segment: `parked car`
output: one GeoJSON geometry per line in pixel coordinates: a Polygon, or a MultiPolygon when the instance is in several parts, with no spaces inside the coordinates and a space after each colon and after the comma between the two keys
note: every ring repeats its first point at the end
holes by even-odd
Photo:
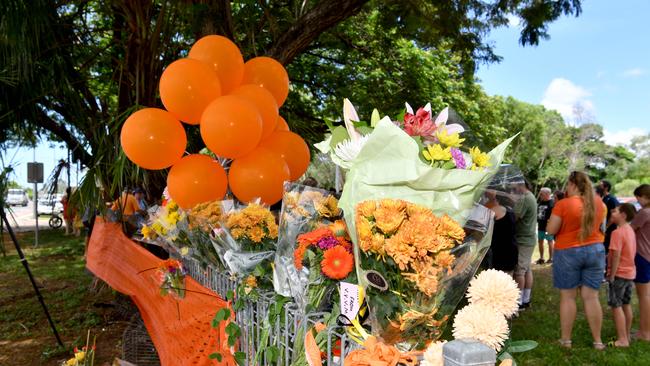
{"type": "Polygon", "coordinates": [[[46,196],[38,199],[38,205],[37,210],[39,215],[44,215],[44,214],[48,215],[53,213],[60,214],[63,212],[63,206],[60,201],[61,199],[58,194],[54,196],[46,196]]]}
{"type": "Polygon", "coordinates": [[[14,205],[27,206],[29,201],[28,197],[24,189],[9,189],[7,195],[6,200],[7,204],[12,205],[14,205]]]}

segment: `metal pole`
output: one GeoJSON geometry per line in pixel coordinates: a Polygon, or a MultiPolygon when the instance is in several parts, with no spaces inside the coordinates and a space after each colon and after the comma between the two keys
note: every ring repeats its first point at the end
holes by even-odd
{"type": "MultiPolygon", "coordinates": [[[[34,182],[34,192],[33,197],[34,201],[33,202],[34,210],[35,226],[34,247],[38,246],[39,227],[38,222],[38,195],[37,184],[38,183],[34,182]]],[[[34,146],[33,153],[33,161],[36,162],[36,150],[34,146]]]]}
{"type": "Polygon", "coordinates": [[[34,279],[28,264],[28,262],[24,255],[16,237],[10,225],[4,210],[4,207],[0,207],[0,215],[2,220],[5,224],[8,232],[13,242],[20,259],[27,273],[34,290],[39,301],[42,306],[47,319],[50,325],[54,335],[59,345],[63,347],[63,342],[62,342],[42,296],[34,279]]]}

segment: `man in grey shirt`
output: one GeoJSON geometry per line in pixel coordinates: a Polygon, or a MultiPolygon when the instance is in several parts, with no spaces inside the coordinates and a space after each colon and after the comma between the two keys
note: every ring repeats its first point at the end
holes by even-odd
{"type": "Polygon", "coordinates": [[[523,196],[515,203],[515,214],[516,218],[515,231],[515,238],[518,248],[518,262],[515,271],[515,279],[521,292],[520,303],[520,309],[526,308],[530,305],[533,280],[533,275],[531,269],[532,256],[537,240],[537,202],[535,196],[531,193],[527,182],[517,184],[516,191],[523,196]]]}

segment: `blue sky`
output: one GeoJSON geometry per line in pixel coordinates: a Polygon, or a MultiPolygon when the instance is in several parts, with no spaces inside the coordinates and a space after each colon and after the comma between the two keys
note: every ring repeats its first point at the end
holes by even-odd
{"type": "Polygon", "coordinates": [[[631,136],[650,132],[650,34],[647,16],[650,12],[650,0],[632,0],[621,2],[585,0],[583,4],[583,12],[580,17],[563,17],[549,26],[550,39],[541,41],[538,47],[522,47],[518,43],[520,29],[515,21],[508,27],[493,31],[489,37],[497,54],[503,57],[502,63],[479,66],[478,76],[485,90],[492,95],[507,95],[532,103],[541,103],[549,108],[558,110],[569,120],[573,119],[572,106],[578,102],[606,131],[605,140],[612,144],[629,142],[631,136]]]}

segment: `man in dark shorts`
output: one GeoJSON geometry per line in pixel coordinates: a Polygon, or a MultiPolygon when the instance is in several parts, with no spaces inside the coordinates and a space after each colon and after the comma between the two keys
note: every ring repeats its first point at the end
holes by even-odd
{"type": "Polygon", "coordinates": [[[544,241],[546,241],[548,245],[548,250],[549,254],[547,263],[552,263],[553,252],[554,236],[550,234],[546,233],[546,226],[551,214],[554,204],[554,202],[551,196],[551,188],[543,187],[540,191],[537,202],[537,219],[538,241],[538,246],[540,257],[537,262],[537,264],[544,264],[544,241]]]}

